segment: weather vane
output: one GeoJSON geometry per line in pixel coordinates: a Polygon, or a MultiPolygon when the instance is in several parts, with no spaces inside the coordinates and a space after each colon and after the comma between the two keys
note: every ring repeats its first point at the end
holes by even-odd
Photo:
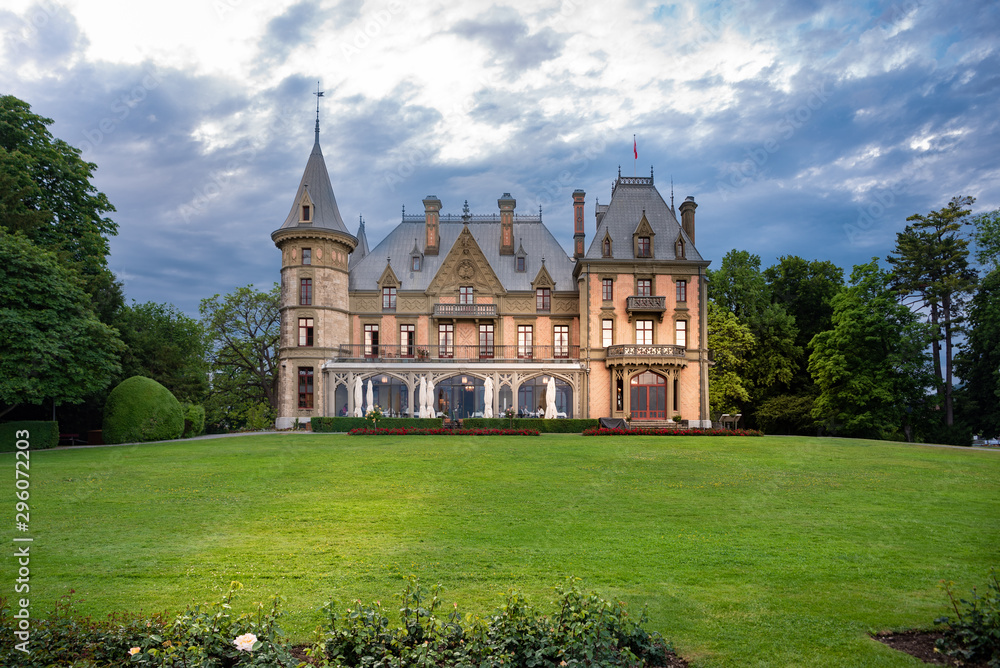
{"type": "Polygon", "coordinates": [[[319,81],[317,81],[317,91],[313,94],[317,96],[316,111],[316,123],[315,128],[316,140],[318,143],[319,137],[319,99],[324,96],[324,92],[319,90],[319,81]]]}

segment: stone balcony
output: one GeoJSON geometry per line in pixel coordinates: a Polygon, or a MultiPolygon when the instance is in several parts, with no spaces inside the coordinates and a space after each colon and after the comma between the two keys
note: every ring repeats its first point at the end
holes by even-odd
{"type": "Polygon", "coordinates": [[[655,314],[661,323],[666,309],[665,296],[628,296],[626,302],[626,310],[629,315],[629,322],[633,322],[632,321],[636,315],[644,315],[655,314]]]}
{"type": "Polygon", "coordinates": [[[622,344],[606,347],[606,365],[611,366],[628,366],[661,365],[665,364],[685,366],[687,362],[685,346],[669,345],[651,345],[622,344]]]}

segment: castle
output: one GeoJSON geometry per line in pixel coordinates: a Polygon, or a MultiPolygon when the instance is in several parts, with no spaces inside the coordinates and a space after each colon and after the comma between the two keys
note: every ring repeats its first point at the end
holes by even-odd
{"type": "Polygon", "coordinates": [[[442,215],[442,201],[432,194],[423,199],[424,215],[403,215],[398,225],[371,250],[362,223],[353,236],[341,217],[320,145],[317,119],[316,138],[287,219],[271,236],[281,253],[281,320],[278,429],[315,416],[358,415],[369,408],[368,396],[389,415],[420,416],[422,383],[432,388],[427,400],[434,414],[455,417],[499,416],[510,407],[520,415],[539,415],[549,407],[553,380],[557,418],[628,417],[636,423],[664,424],[678,414],[693,427],[709,427],[706,262],[695,249],[695,200],[693,196],[679,205],[680,219],[655,188],[653,177],[617,177],[608,205],[595,204],[594,234],[586,244],[584,190],[572,192],[573,254],[570,258],[537,214],[515,214],[516,198],[503,192],[496,212],[479,215],[442,215]]]}

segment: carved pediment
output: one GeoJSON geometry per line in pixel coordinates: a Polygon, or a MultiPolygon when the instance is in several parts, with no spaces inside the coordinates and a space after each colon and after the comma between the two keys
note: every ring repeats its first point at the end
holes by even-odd
{"type": "Polygon", "coordinates": [[[400,287],[400,282],[392,268],[391,264],[387,263],[386,267],[383,272],[378,282],[380,288],[388,286],[395,287],[400,287]]]}
{"type": "Polygon", "coordinates": [[[439,294],[456,290],[461,286],[473,286],[477,293],[486,294],[504,294],[506,291],[466,225],[448,253],[427,289],[428,294],[439,294]]]}

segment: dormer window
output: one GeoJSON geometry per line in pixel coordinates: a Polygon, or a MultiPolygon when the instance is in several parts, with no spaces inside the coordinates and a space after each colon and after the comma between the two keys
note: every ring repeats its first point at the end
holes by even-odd
{"type": "Polygon", "coordinates": [[[685,259],[685,253],[684,242],[679,237],[675,245],[675,255],[676,259],[685,259]]]}
{"type": "Polygon", "coordinates": [[[612,257],[612,243],[610,237],[605,237],[602,243],[602,257],[612,257]]]}
{"type": "Polygon", "coordinates": [[[311,213],[312,213],[310,204],[302,204],[301,222],[309,223],[312,222],[311,213]]]}
{"type": "Polygon", "coordinates": [[[526,258],[523,256],[517,256],[515,263],[516,264],[515,268],[517,272],[526,272],[526,258]]]}
{"type": "Polygon", "coordinates": [[[646,236],[639,236],[637,242],[637,251],[636,256],[640,258],[647,258],[651,257],[651,250],[650,237],[646,236]]]}
{"type": "Polygon", "coordinates": [[[417,272],[421,270],[421,255],[413,255],[411,258],[411,271],[417,272]]]}

